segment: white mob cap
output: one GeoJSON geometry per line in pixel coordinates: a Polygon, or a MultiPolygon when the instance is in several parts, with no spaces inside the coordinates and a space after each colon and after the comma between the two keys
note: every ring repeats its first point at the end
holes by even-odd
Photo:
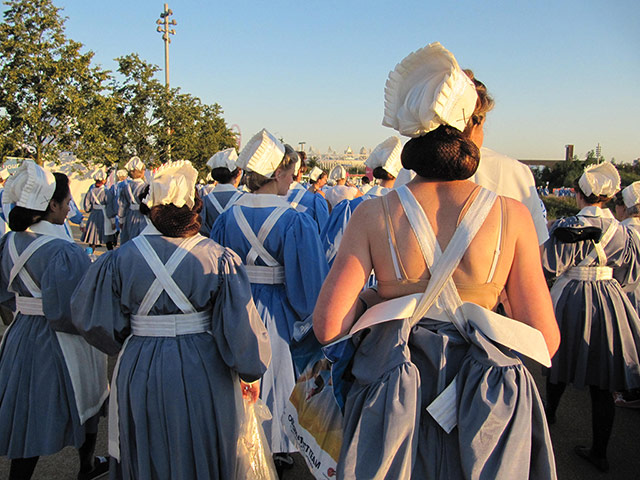
{"type": "Polygon", "coordinates": [[[128,174],[127,170],[123,169],[120,169],[116,171],[116,177],[120,179],[124,179],[127,178],[128,174]]]}
{"type": "Polygon", "coordinates": [[[626,208],[630,208],[640,203],[640,181],[636,181],[621,191],[624,203],[626,208]]]}
{"type": "Polygon", "coordinates": [[[604,162],[600,164],[591,165],[585,168],[584,172],[578,182],[580,188],[586,197],[592,195],[611,197],[619,191],[620,187],[620,176],[615,166],[608,162],[604,162]]]}
{"type": "Polygon", "coordinates": [[[102,170],[97,170],[93,175],[93,179],[97,181],[104,181],[106,177],[106,175],[104,171],[102,170]]]}
{"type": "Polygon", "coordinates": [[[1,170],[0,168],[0,179],[2,180],[6,180],[10,176],[10,172],[6,168],[2,168],[1,170]]]}
{"type": "Polygon", "coordinates": [[[157,169],[150,182],[149,194],[144,201],[149,208],[159,205],[165,205],[172,204],[179,208],[186,205],[190,208],[194,207],[195,185],[197,180],[198,174],[197,170],[193,167],[190,161],[182,160],[179,161],[166,163],[157,169]]]}
{"type": "Polygon", "coordinates": [[[145,170],[145,166],[138,156],[134,156],[125,164],[124,168],[129,171],[141,170],[145,170]]]}
{"type": "Polygon", "coordinates": [[[265,129],[263,129],[252,137],[241,152],[236,163],[237,166],[246,171],[257,173],[266,177],[271,177],[283,160],[285,152],[285,148],[283,144],[265,129]]]}
{"type": "Polygon", "coordinates": [[[322,175],[323,171],[322,169],[316,166],[315,165],[309,174],[309,176],[310,180],[314,181],[314,182],[318,180],[318,178],[322,175]]]}
{"type": "Polygon", "coordinates": [[[17,170],[6,182],[2,201],[6,204],[15,204],[18,206],[39,211],[45,211],[54,193],[56,185],[55,176],[49,171],[44,169],[32,160],[24,160],[17,170]]]}
{"type": "Polygon", "coordinates": [[[393,135],[374,148],[370,155],[365,162],[365,165],[373,169],[381,167],[388,173],[394,177],[397,177],[398,173],[402,167],[401,160],[402,144],[400,138],[393,135]]]}
{"type": "Polygon", "coordinates": [[[463,132],[474,111],[477,100],[477,92],[474,84],[459,66],[454,56],[439,43],[435,42],[409,55],[397,65],[390,74],[385,86],[385,110],[382,124],[397,130],[400,134],[410,137],[419,137],[437,128],[445,123],[463,132]]]}
{"type": "Polygon", "coordinates": [[[347,173],[346,169],[342,166],[341,165],[337,165],[330,171],[329,175],[329,179],[336,181],[343,179],[346,179],[347,173]]]}
{"type": "Polygon", "coordinates": [[[231,171],[234,171],[237,167],[236,162],[238,158],[238,155],[235,148],[227,148],[227,149],[220,151],[216,153],[208,160],[207,165],[212,171],[215,168],[226,168],[231,171]]]}

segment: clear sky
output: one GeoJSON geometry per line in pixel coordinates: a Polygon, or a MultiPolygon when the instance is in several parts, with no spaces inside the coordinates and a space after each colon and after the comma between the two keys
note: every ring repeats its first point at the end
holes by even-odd
{"type": "MultiPolygon", "coordinates": [[[[382,126],[384,84],[388,74],[407,54],[437,40],[454,53],[462,68],[471,68],[497,101],[485,124],[485,146],[520,159],[564,159],[564,145],[572,143],[579,158],[601,143],[604,158],[627,162],[640,157],[640,135],[637,124],[640,107],[640,2],[636,0],[530,0],[380,1],[376,0],[262,1],[175,0],[168,3],[178,24],[170,46],[171,84],[210,103],[219,102],[229,125],[239,124],[244,143],[263,126],[295,147],[301,141],[324,152],[330,145],[334,150],[371,148],[396,132],[382,126]]],[[[164,46],[155,24],[163,8],[163,1],[133,0],[53,0],[65,10],[67,35],[97,53],[95,60],[105,68],[115,70],[114,58],[133,52],[164,69],[164,46]]]]}

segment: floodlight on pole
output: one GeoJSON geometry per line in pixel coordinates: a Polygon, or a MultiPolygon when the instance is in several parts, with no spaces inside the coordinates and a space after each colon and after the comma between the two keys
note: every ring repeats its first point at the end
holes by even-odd
{"type": "Polygon", "coordinates": [[[160,15],[160,19],[156,20],[157,28],[157,32],[163,33],[162,38],[165,44],[165,85],[167,90],[169,90],[169,45],[171,42],[170,35],[175,35],[175,29],[170,29],[169,26],[174,26],[178,24],[174,18],[169,22],[169,18],[174,12],[168,8],[168,4],[164,3],[164,10],[160,15]]]}

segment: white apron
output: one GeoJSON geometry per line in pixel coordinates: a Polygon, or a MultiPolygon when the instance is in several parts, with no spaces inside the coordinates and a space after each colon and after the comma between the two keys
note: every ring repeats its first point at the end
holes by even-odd
{"type": "Polygon", "coordinates": [[[102,211],[103,216],[104,232],[105,235],[114,235],[115,231],[112,224],[110,219],[107,217],[106,210],[106,205],[101,204],[95,193],[95,188],[92,188],[91,191],[92,198],[94,202],[93,208],[96,208],[102,211]]]}

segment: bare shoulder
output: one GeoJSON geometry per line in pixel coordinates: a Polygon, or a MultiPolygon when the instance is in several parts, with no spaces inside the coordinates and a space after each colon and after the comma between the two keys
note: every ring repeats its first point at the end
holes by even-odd
{"type": "Polygon", "coordinates": [[[349,225],[353,224],[360,228],[364,228],[366,226],[376,224],[378,220],[383,219],[383,211],[382,198],[380,197],[370,199],[366,200],[359,205],[354,211],[350,220],[349,221],[349,225]]]}

